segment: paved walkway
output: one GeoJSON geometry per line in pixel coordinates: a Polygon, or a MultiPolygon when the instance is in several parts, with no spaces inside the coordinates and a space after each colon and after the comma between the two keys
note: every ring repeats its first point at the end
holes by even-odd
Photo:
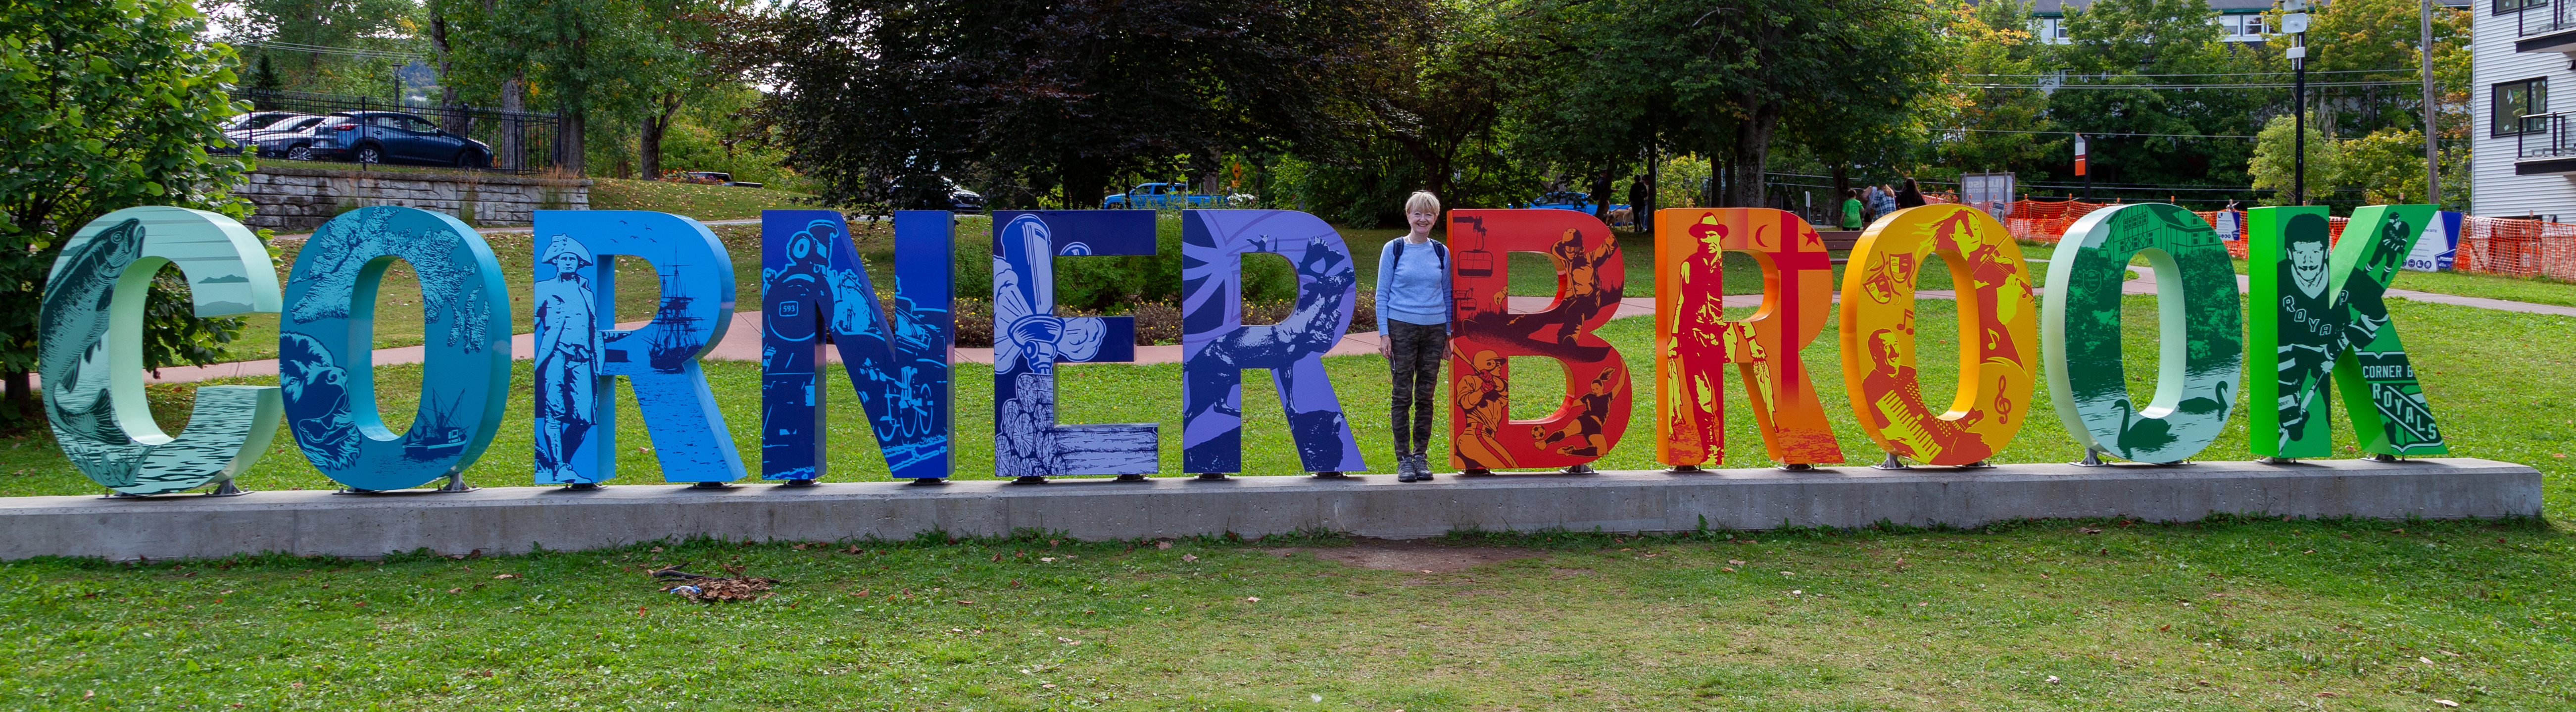
{"type": "MultiPolygon", "coordinates": [[[[704,359],[719,361],[759,361],[761,353],[761,315],[755,311],[736,312],[725,337],[704,359]]],[[[278,372],[276,359],[228,363],[202,367],[174,367],[161,369],[157,375],[147,375],[147,383],[177,383],[238,376],[274,376],[278,372]]],[[[2525,313],[2576,316],[2576,307],[2559,306],[2393,289],[2387,295],[2402,299],[2525,313]]],[[[1326,356],[1376,354],[1379,345],[1378,333],[1347,334],[1326,356]]],[[[1137,346],[1135,364],[1179,363],[1183,358],[1183,347],[1176,345],[1137,346]]],[[[424,357],[425,348],[416,346],[375,350],[372,361],[379,365],[419,363],[424,357]]],[[[1651,316],[1654,312],[1653,297],[1625,297],[1613,318],[1651,316]]],[[[2123,294],[2156,294],[2156,284],[2151,269],[2132,266],[2140,278],[2122,282],[2123,294]]],[[[959,348],[954,350],[954,363],[992,364],[992,348],[959,348]]],[[[1553,297],[1512,296],[1507,305],[1515,312],[1532,312],[1545,308],[1553,297]]],[[[531,359],[534,353],[533,334],[517,334],[511,339],[513,359],[531,359]]],[[[1758,308],[1762,295],[1726,295],[1724,305],[1730,308],[1758,308]]],[[[1924,290],[1916,295],[1923,299],[1956,299],[1950,290],[1924,290]]],[[[639,328],[648,322],[619,323],[621,329],[639,328]]],[[[490,228],[485,232],[523,231],[528,228],[490,228]]],[[[2246,289],[2250,278],[2238,275],[2240,292],[2246,289]]],[[[827,361],[839,363],[838,355],[827,349],[827,361]]],[[[714,222],[709,224],[745,224],[756,220],[714,222]]],[[[1373,315],[1361,314],[1355,318],[1373,319],[1373,315]]]]}

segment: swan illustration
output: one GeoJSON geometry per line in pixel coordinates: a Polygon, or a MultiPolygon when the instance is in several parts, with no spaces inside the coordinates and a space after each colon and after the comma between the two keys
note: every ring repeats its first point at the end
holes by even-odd
{"type": "Polygon", "coordinates": [[[2221,381],[2215,385],[2215,398],[2205,397],[2197,397],[2184,400],[2178,404],[2177,411],[2198,415],[2222,413],[2226,410],[2231,402],[2229,391],[2231,384],[2226,381],[2221,381]]]}
{"type": "Polygon", "coordinates": [[[2123,417],[2117,444],[2124,455],[2135,459],[2137,454],[2160,449],[2177,441],[2177,437],[2169,433],[2169,425],[2164,419],[2148,418],[2135,418],[2134,405],[2127,399],[2123,398],[2114,402],[2114,406],[2120,409],[2123,417]]]}

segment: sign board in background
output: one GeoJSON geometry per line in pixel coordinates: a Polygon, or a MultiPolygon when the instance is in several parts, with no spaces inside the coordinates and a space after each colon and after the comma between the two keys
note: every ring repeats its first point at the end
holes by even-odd
{"type": "Polygon", "coordinates": [[[2463,213],[2449,211],[2439,212],[2436,222],[2427,229],[2421,239],[2417,241],[2402,265],[2404,269],[2416,271],[2449,271],[2453,266],[2463,220],[2463,213]]]}
{"type": "Polygon", "coordinates": [[[1985,212],[1999,220],[2008,217],[2015,188],[2015,176],[2011,173],[1984,173],[1980,174],[1962,174],[1960,181],[1960,199],[1962,203],[1985,212]]]}

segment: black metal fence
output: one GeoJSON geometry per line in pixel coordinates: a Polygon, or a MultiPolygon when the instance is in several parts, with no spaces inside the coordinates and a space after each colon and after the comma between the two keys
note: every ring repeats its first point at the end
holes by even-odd
{"type": "MultiPolygon", "coordinates": [[[[543,172],[551,167],[557,118],[549,113],[513,112],[471,106],[445,107],[401,103],[373,97],[281,91],[238,90],[231,93],[235,99],[250,102],[255,112],[290,112],[314,117],[353,112],[399,112],[422,120],[438,131],[471,141],[475,151],[488,158],[471,169],[520,174],[543,172]]],[[[272,159],[334,160],[351,163],[355,169],[365,170],[373,167],[351,155],[332,155],[316,152],[295,153],[297,135],[310,130],[315,122],[290,117],[257,127],[228,132],[238,150],[272,159]]],[[[452,161],[415,161],[389,150],[383,160],[390,163],[416,162],[452,165],[452,161]]]]}

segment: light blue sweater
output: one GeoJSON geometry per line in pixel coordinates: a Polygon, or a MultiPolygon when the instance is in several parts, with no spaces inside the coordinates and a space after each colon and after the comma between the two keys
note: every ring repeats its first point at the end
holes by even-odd
{"type": "Polygon", "coordinates": [[[1375,295],[1378,330],[1381,335],[1387,333],[1390,319],[1418,325],[1447,325],[1453,310],[1451,280],[1440,242],[1428,240],[1420,244],[1411,244],[1402,236],[1388,242],[1382,249],[1379,261],[1375,295]],[[1400,266],[1397,256],[1399,250],[1404,251],[1400,266]]]}

